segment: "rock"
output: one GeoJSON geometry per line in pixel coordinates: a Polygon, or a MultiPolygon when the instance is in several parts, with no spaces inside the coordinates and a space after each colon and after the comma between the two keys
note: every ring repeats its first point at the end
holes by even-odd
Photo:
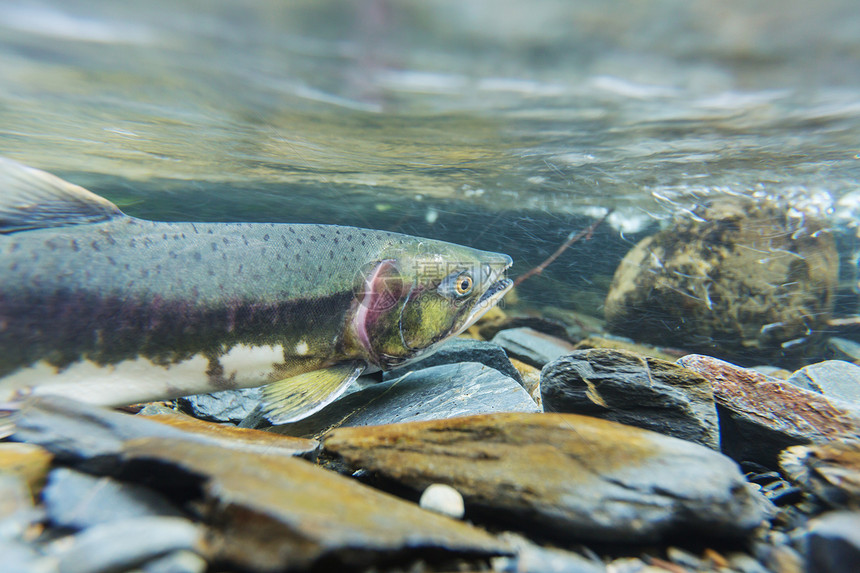
{"type": "Polygon", "coordinates": [[[497,557],[492,560],[493,571],[504,573],[604,573],[608,570],[601,562],[590,560],[576,553],[555,548],[543,547],[532,542],[525,538],[507,531],[500,536],[516,551],[516,555],[512,557],[497,557]]]}
{"type": "Polygon", "coordinates": [[[141,573],[203,573],[207,570],[208,566],[207,562],[200,556],[190,551],[184,550],[172,552],[143,564],[140,568],[141,573]]]}
{"type": "Polygon", "coordinates": [[[166,408],[148,406],[138,414],[143,415],[154,421],[171,426],[194,435],[211,438],[217,442],[232,447],[246,447],[263,451],[269,447],[288,454],[309,457],[315,456],[319,446],[317,441],[278,435],[268,432],[246,428],[240,428],[203,421],[174,411],[166,408]]]}
{"type": "Polygon", "coordinates": [[[461,519],[465,513],[463,498],[457,490],[445,484],[431,484],[422,493],[419,502],[420,507],[427,510],[456,519],[461,519]]]}
{"type": "Polygon", "coordinates": [[[510,359],[511,364],[515,367],[520,374],[522,381],[522,385],[529,395],[542,410],[542,403],[542,399],[540,393],[540,369],[525,363],[516,359],[510,359]]]}
{"type": "Polygon", "coordinates": [[[18,476],[6,473],[0,473],[0,544],[3,540],[14,541],[23,537],[28,527],[41,517],[40,513],[35,509],[30,489],[24,481],[18,476]]]}
{"type": "Polygon", "coordinates": [[[593,349],[598,348],[627,351],[646,356],[671,362],[688,353],[675,350],[667,349],[662,349],[648,345],[635,343],[628,340],[624,340],[619,337],[612,337],[606,336],[602,337],[592,336],[581,341],[575,345],[575,350],[593,349]]]}
{"type": "Polygon", "coordinates": [[[0,537],[0,555],[2,555],[2,569],[3,573],[57,573],[57,565],[54,559],[47,558],[41,555],[31,545],[15,540],[5,540],[0,537]]]}
{"type": "Polygon", "coordinates": [[[820,393],[829,398],[834,398],[848,402],[856,406],[860,406],[860,367],[850,362],[839,360],[829,360],[805,366],[788,377],[788,381],[800,387],[820,393]]]}
{"type": "Polygon", "coordinates": [[[84,460],[88,470],[99,474],[113,466],[113,458],[122,448],[124,442],[145,437],[159,437],[169,440],[190,440],[202,443],[215,443],[232,449],[289,456],[314,452],[318,443],[306,440],[301,442],[277,436],[268,436],[275,441],[257,443],[237,440],[227,433],[217,437],[184,431],[142,416],[129,415],[77,402],[63,397],[46,396],[30,400],[21,407],[14,419],[14,440],[38,444],[55,455],[60,461],[72,463],[84,460]]]}
{"type": "Polygon", "coordinates": [[[569,338],[567,327],[563,322],[549,318],[537,316],[505,316],[496,320],[483,322],[480,325],[478,331],[481,337],[487,340],[492,340],[500,331],[518,328],[528,328],[558,338],[565,339],[569,338]]]}
{"type": "Polygon", "coordinates": [[[789,447],[779,454],[779,464],[788,477],[806,492],[835,508],[851,507],[860,510],[860,444],[834,441],[817,445],[789,447]]]}
{"type": "Polygon", "coordinates": [[[817,393],[805,390],[787,382],[707,356],[689,355],[677,360],[678,364],[697,372],[710,381],[718,407],[722,451],[738,461],[751,460],[772,468],[777,466],[777,454],[786,447],[836,439],[860,439],[860,413],[852,408],[836,403],[817,393]]]}
{"type": "Polygon", "coordinates": [[[696,216],[641,241],[624,258],[617,269],[605,303],[605,314],[609,330],[638,340],[686,348],[708,354],[718,353],[730,359],[757,360],[772,363],[782,359],[795,360],[818,346],[833,308],[838,282],[839,259],[833,236],[808,213],[800,227],[787,209],[775,203],[728,199],[713,203],[699,211],[696,216]]]}
{"type": "Polygon", "coordinates": [[[275,427],[272,431],[297,436],[316,436],[334,427],[375,425],[402,422],[441,419],[478,413],[517,411],[522,412],[536,412],[540,409],[516,381],[485,365],[471,362],[459,364],[441,365],[409,373],[399,379],[374,385],[336,401],[317,413],[303,420],[275,427]]]}
{"type": "Polygon", "coordinates": [[[145,476],[154,487],[172,489],[178,484],[186,484],[203,498],[194,500],[203,520],[212,528],[207,544],[209,560],[224,564],[227,570],[237,569],[259,571],[303,570],[324,563],[329,570],[366,566],[379,558],[405,554],[429,559],[456,556],[488,556],[510,554],[505,545],[480,529],[421,509],[415,505],[319,467],[303,459],[231,450],[210,444],[152,438],[133,441],[124,448],[121,464],[126,474],[145,476]]]}
{"type": "Polygon", "coordinates": [[[181,397],[177,399],[177,403],[183,411],[201,419],[214,422],[225,422],[237,424],[253,412],[262,399],[262,387],[257,387],[231,390],[181,397]]]}
{"type": "Polygon", "coordinates": [[[576,415],[507,413],[373,427],[337,428],[324,439],[324,450],[353,467],[361,467],[418,491],[433,483],[448,483],[463,495],[469,515],[479,515],[540,538],[636,543],[655,541],[674,534],[702,531],[713,537],[746,535],[764,519],[762,499],[748,487],[733,461],[702,446],[647,431],[599,419],[576,415]]]}
{"type": "Polygon", "coordinates": [[[16,443],[5,443],[0,443],[0,474],[13,475],[22,479],[32,493],[37,493],[45,482],[53,457],[48,451],[35,445],[16,443]]]}
{"type": "Polygon", "coordinates": [[[402,368],[383,373],[383,381],[399,378],[411,371],[416,371],[439,365],[464,363],[469,362],[479,363],[494,369],[522,384],[521,376],[511,363],[505,351],[498,344],[482,341],[456,338],[446,343],[437,351],[426,358],[402,368]]]}
{"type": "Polygon", "coordinates": [[[574,350],[574,345],[567,341],[526,327],[500,331],[491,341],[504,348],[508,355],[521,361],[536,367],[541,368],[547,363],[574,350]]]}
{"type": "Polygon", "coordinates": [[[107,477],[96,477],[64,468],[57,468],[51,472],[48,482],[42,493],[43,499],[48,517],[55,526],[73,529],[84,529],[97,525],[142,517],[160,516],[181,517],[182,513],[162,495],[142,486],[120,482],[107,477]]]}
{"type": "Polygon", "coordinates": [[[674,363],[619,350],[592,349],[575,351],[546,365],[541,372],[541,391],[544,407],[547,411],[590,415],[654,431],[697,443],[719,451],[719,426],[713,394],[708,381],[701,376],[674,363]]]}
{"type": "Polygon", "coordinates": [[[55,541],[49,552],[59,560],[59,573],[103,573],[126,570],[168,553],[181,550],[200,552],[203,546],[203,533],[200,527],[185,519],[173,517],[139,517],[133,519],[113,522],[92,527],[76,535],[55,541]]]}
{"type": "Polygon", "coordinates": [[[828,340],[828,347],[833,353],[837,359],[853,362],[860,361],[860,343],[846,338],[836,337],[830,337],[828,340]]]}
{"type": "Polygon", "coordinates": [[[807,565],[807,571],[818,573],[844,573],[855,571],[860,563],[860,512],[832,512],[824,515],[810,522],[805,538],[807,565]]]}

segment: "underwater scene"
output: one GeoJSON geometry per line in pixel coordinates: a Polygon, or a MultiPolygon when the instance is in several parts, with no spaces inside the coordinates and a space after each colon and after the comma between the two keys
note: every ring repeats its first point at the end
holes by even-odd
{"type": "Polygon", "coordinates": [[[0,3],[0,552],[3,572],[400,572],[487,571],[506,573],[852,572],[860,569],[860,33],[860,11],[852,0],[605,1],[213,0],[118,2],[107,0],[5,0],[0,3]]]}

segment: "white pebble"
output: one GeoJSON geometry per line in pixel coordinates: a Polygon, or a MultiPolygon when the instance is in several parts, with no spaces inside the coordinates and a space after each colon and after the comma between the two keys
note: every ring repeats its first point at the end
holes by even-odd
{"type": "Polygon", "coordinates": [[[432,484],[425,489],[420,498],[419,505],[424,509],[457,519],[461,519],[465,513],[463,497],[457,490],[450,486],[443,484],[432,484]]]}

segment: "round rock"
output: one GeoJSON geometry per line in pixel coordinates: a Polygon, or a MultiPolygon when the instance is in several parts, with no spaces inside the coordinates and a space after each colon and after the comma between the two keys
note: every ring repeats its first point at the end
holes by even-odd
{"type": "Polygon", "coordinates": [[[465,515],[464,501],[462,495],[454,488],[445,484],[436,483],[429,486],[424,490],[420,498],[419,505],[424,509],[431,511],[457,519],[461,519],[465,515]]]}

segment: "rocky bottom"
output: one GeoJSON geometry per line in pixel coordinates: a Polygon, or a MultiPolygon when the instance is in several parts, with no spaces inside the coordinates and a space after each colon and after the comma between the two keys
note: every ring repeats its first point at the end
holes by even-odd
{"type": "Polygon", "coordinates": [[[683,355],[594,337],[574,343],[559,324],[522,317],[472,329],[493,341],[459,338],[425,361],[377,380],[360,379],[349,394],[306,420],[273,427],[258,412],[259,390],[218,393],[113,412],[48,396],[27,403],[7,420],[10,436],[0,442],[0,552],[3,572],[63,572],[344,571],[377,572],[463,571],[608,573],[713,571],[746,573],[855,572],[860,561],[860,366],[838,359],[808,366],[783,378],[705,356],[683,355]]]}

